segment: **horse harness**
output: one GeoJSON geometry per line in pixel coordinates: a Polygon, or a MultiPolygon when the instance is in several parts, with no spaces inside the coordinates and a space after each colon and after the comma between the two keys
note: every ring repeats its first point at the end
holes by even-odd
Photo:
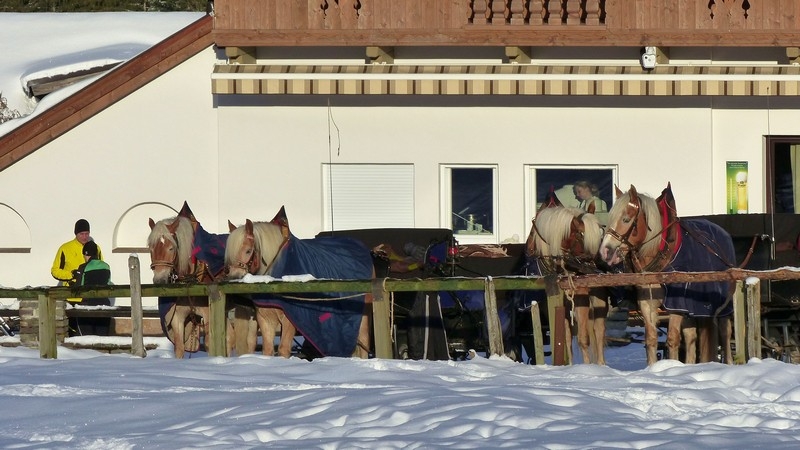
{"type": "MultiPolygon", "coordinates": [[[[681,231],[683,230],[706,250],[717,258],[724,264],[730,268],[735,267],[733,263],[727,260],[708,244],[710,240],[706,237],[698,235],[696,231],[681,225],[670,192],[657,199],[664,223],[661,232],[655,234],[650,239],[644,240],[636,246],[630,242],[630,236],[635,232],[639,233],[638,222],[642,213],[638,196],[636,202],[629,202],[628,206],[635,209],[636,213],[630,228],[622,236],[610,227],[606,231],[628,249],[628,259],[635,272],[661,272],[672,261],[680,247],[681,237],[681,231]],[[644,244],[658,237],[662,239],[659,250],[649,263],[645,264],[639,255],[639,251],[644,244]],[[667,215],[665,220],[663,214],[667,215]]],[[[758,237],[756,234],[743,262],[737,267],[742,268],[746,266],[754,251],[758,237]]],[[[647,223],[647,231],[651,230],[647,223]]]]}
{"type": "MultiPolygon", "coordinates": [[[[585,230],[581,227],[577,226],[576,222],[581,223],[584,215],[590,213],[586,212],[574,217],[571,223],[569,235],[562,239],[560,246],[562,253],[560,256],[538,256],[545,270],[550,273],[567,272],[571,269],[572,270],[579,273],[592,273],[596,272],[596,267],[594,263],[594,256],[582,256],[585,252],[585,247],[584,243],[585,235],[585,230]]],[[[526,254],[531,257],[535,257],[535,239],[529,239],[526,248],[526,254]]],[[[534,233],[544,242],[550,245],[539,231],[534,219],[532,226],[532,233],[534,233]]]]}
{"type": "MultiPolygon", "coordinates": [[[[235,267],[243,269],[247,271],[247,273],[254,274],[258,272],[262,264],[266,266],[265,273],[268,273],[280,255],[282,251],[288,244],[290,240],[290,235],[288,227],[280,224],[281,227],[282,241],[275,255],[270,262],[264,259],[260,250],[253,241],[253,251],[247,262],[237,261],[234,265],[235,267]]],[[[246,238],[246,239],[255,241],[255,237],[250,233],[246,238]]]]}

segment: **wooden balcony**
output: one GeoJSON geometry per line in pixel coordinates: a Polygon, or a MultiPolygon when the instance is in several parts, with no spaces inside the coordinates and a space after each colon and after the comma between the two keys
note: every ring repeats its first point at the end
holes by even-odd
{"type": "Polygon", "coordinates": [[[800,45],[800,0],[215,0],[214,40],[220,47],[295,46],[605,46],[722,47],[794,47],[800,45]]]}

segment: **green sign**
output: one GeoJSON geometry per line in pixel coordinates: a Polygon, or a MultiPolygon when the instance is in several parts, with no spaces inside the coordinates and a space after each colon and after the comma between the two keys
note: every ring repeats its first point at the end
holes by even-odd
{"type": "Polygon", "coordinates": [[[726,179],[727,185],[727,214],[746,214],[749,212],[748,205],[748,161],[727,161],[726,179]]]}

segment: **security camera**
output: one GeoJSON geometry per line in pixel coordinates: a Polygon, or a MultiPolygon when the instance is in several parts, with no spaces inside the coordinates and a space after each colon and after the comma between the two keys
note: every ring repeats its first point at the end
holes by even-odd
{"type": "Polygon", "coordinates": [[[640,61],[642,68],[649,70],[656,68],[656,47],[652,46],[647,46],[649,47],[644,47],[641,57],[640,61]]]}

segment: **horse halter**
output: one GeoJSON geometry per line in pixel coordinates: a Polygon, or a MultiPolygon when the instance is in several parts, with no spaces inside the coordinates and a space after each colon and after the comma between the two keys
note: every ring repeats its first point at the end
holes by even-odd
{"type": "Polygon", "coordinates": [[[643,243],[633,244],[630,240],[631,237],[635,232],[637,236],[641,233],[639,229],[639,217],[643,214],[640,201],[637,195],[629,200],[627,207],[633,209],[634,211],[632,222],[629,228],[624,234],[620,234],[614,229],[610,227],[606,228],[605,233],[609,234],[614,239],[620,242],[620,249],[627,252],[638,249],[643,243]]]}
{"type": "MultiPolygon", "coordinates": [[[[152,260],[150,266],[151,270],[155,270],[158,267],[167,267],[171,270],[168,278],[170,283],[174,283],[179,278],[175,270],[176,263],[174,258],[172,261],[164,260],[152,260]]],[[[171,236],[174,240],[176,249],[177,249],[177,240],[174,234],[171,236]]],[[[177,258],[177,250],[176,254],[175,258],[177,258]]]]}
{"type": "MultiPolygon", "coordinates": [[[[261,264],[262,260],[260,253],[255,244],[255,238],[251,235],[246,235],[245,240],[252,242],[252,251],[248,261],[242,261],[238,259],[230,265],[233,267],[245,270],[246,273],[253,274],[257,271],[261,264]]],[[[226,272],[230,273],[230,268],[226,266],[226,272]]]]}

